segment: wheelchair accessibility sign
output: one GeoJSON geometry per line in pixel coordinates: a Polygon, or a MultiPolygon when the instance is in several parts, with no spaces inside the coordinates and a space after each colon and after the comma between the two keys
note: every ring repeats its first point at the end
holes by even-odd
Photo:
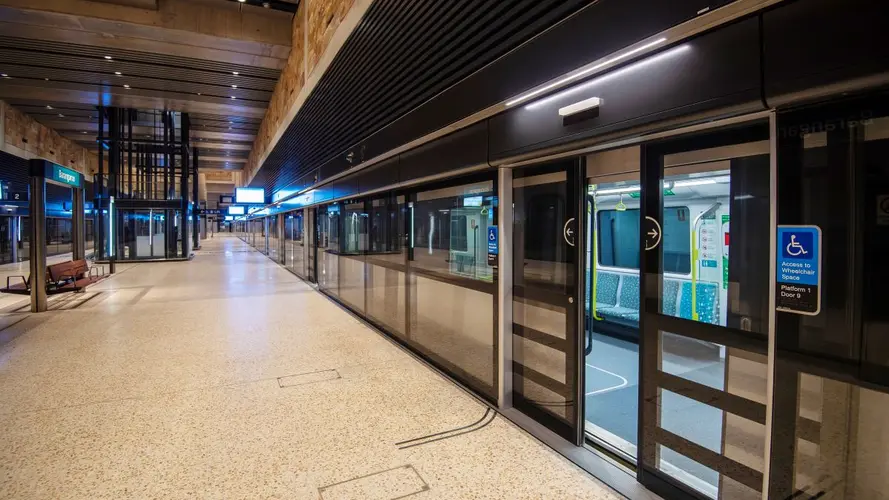
{"type": "Polygon", "coordinates": [[[821,280],[821,229],[817,226],[778,226],[777,243],[777,273],[776,310],[806,315],[816,315],[820,312],[821,298],[820,290],[821,280]]]}

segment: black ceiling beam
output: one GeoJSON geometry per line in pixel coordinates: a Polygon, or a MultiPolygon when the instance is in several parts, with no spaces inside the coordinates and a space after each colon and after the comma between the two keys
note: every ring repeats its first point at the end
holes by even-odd
{"type": "Polygon", "coordinates": [[[281,11],[295,14],[298,8],[299,2],[292,3],[279,0],[230,0],[230,1],[253,6],[261,7],[273,10],[281,11]]]}

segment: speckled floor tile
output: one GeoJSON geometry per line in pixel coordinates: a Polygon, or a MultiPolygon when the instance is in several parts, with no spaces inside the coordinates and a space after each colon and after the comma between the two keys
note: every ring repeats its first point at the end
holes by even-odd
{"type": "Polygon", "coordinates": [[[372,498],[387,499],[410,493],[419,483],[427,487],[408,499],[508,499],[617,498],[615,493],[501,417],[467,434],[400,450],[398,442],[465,426],[482,418],[485,407],[277,265],[233,237],[217,237],[191,262],[136,265],[91,289],[97,296],[74,309],[19,316],[4,329],[8,341],[0,350],[0,499],[270,498],[295,499],[372,498]]]}

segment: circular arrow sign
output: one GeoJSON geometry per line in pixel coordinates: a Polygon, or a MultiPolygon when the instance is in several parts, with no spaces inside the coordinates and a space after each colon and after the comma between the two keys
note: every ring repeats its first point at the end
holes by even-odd
{"type": "Polygon", "coordinates": [[[646,216],[645,225],[645,248],[647,252],[654,249],[660,244],[662,237],[662,232],[660,224],[653,217],[646,216]]]}
{"type": "Polygon", "coordinates": [[[564,224],[563,231],[563,236],[566,242],[571,246],[575,246],[575,237],[576,233],[574,221],[575,221],[575,218],[571,218],[564,224]]]}

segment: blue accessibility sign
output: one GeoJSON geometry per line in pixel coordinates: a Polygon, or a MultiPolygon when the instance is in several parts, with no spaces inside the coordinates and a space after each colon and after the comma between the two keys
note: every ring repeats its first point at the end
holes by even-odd
{"type": "Polygon", "coordinates": [[[487,251],[489,255],[497,255],[499,246],[498,241],[498,226],[489,226],[487,230],[487,251]]]}
{"type": "Polygon", "coordinates": [[[821,298],[820,290],[821,280],[821,229],[817,226],[778,226],[777,243],[776,309],[783,311],[807,315],[816,315],[820,312],[821,298]]]}

